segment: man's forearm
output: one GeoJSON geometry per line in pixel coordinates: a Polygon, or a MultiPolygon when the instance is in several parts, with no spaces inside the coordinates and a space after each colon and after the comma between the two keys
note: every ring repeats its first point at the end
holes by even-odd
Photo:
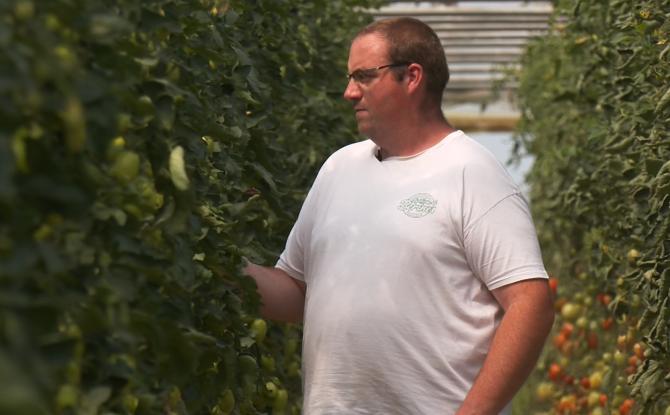
{"type": "Polygon", "coordinates": [[[476,380],[457,414],[462,415],[472,415],[476,414],[497,415],[514,396],[533,369],[552,325],[554,316],[552,309],[539,301],[523,302],[513,304],[506,312],[494,336],[488,355],[476,380]]]}
{"type": "Polygon", "coordinates": [[[250,263],[244,269],[245,273],[255,280],[262,301],[261,314],[264,318],[280,321],[298,323],[302,322],[304,309],[305,295],[305,291],[304,284],[294,279],[281,269],[274,267],[266,267],[250,263]]]}

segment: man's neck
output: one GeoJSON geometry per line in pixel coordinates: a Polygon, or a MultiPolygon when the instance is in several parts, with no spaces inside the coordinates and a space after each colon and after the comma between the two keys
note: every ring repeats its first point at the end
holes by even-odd
{"type": "Polygon", "coordinates": [[[455,130],[444,118],[440,117],[439,119],[419,121],[409,124],[407,128],[396,129],[388,132],[383,139],[378,141],[373,139],[380,148],[378,158],[382,160],[388,157],[402,157],[411,156],[422,152],[430,148],[439,143],[442,139],[455,130]]]}

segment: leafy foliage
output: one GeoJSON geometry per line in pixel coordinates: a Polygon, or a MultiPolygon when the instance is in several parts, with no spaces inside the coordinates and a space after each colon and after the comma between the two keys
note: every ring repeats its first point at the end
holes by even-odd
{"type": "Polygon", "coordinates": [[[313,1],[133,0],[11,0],[0,3],[0,412],[16,414],[77,413],[296,413],[300,411],[299,330],[293,326],[270,325],[266,337],[254,317],[259,302],[252,282],[238,273],[243,256],[266,263],[278,254],[316,168],[333,149],[356,139],[346,104],[339,97],[344,86],[345,61],[351,32],[369,19],[357,9],[374,5],[368,0],[313,1]]]}
{"type": "Polygon", "coordinates": [[[532,205],[548,267],[560,280],[557,307],[561,319],[555,336],[571,332],[561,340],[554,338],[554,346],[545,357],[545,370],[555,363],[562,372],[554,381],[553,403],[557,413],[596,413],[600,411],[663,413],[670,398],[670,257],[670,97],[670,1],[646,0],[633,3],[621,0],[580,1],[568,0],[557,2],[551,34],[533,43],[525,54],[519,92],[522,115],[518,145],[537,158],[530,174],[532,205]],[[604,376],[595,391],[605,395],[605,406],[589,404],[589,394],[594,391],[578,381],[598,371],[604,376]],[[590,336],[600,337],[600,341],[588,343],[590,336]]]}

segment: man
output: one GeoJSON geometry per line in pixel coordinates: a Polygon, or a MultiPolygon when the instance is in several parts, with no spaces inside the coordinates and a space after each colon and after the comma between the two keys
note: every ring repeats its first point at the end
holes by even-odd
{"type": "Polygon", "coordinates": [[[321,168],[275,268],[249,264],[245,271],[255,279],[264,304],[262,314],[271,319],[304,322],[303,361],[305,414],[508,414],[510,400],[532,370],[553,321],[552,303],[533,225],[526,203],[517,187],[493,156],[462,132],[453,130],[441,113],[441,97],[448,78],[446,60],[438,38],[429,27],[415,19],[401,18],[377,21],[361,31],[352,42],[348,63],[350,74],[344,96],[353,106],[360,133],[370,139],[348,146],[333,154],[321,168]]]}

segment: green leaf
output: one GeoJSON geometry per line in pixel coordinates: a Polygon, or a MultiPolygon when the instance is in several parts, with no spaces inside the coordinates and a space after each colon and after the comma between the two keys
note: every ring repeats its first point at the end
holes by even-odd
{"type": "Polygon", "coordinates": [[[113,218],[119,226],[123,226],[126,224],[127,216],[125,212],[120,209],[116,208],[112,208],[105,206],[99,202],[96,202],[91,208],[91,212],[95,218],[105,221],[113,218]]]}
{"type": "Polygon", "coordinates": [[[91,16],[89,24],[89,34],[100,43],[106,44],[110,44],[112,43],[122,36],[130,33],[133,27],[129,22],[120,16],[111,14],[99,14],[91,16]]]}
{"type": "Polygon", "coordinates": [[[271,173],[267,170],[261,165],[257,163],[250,163],[250,165],[255,172],[261,176],[261,177],[270,188],[273,192],[277,192],[276,184],[273,179],[271,173]]]}
{"type": "MultiPolygon", "coordinates": [[[[144,2],[90,0],[85,2],[10,0],[0,27],[0,212],[0,279],[3,283],[0,317],[0,412],[21,415],[61,413],[210,413],[226,387],[236,396],[236,411],[252,414],[272,411],[263,405],[262,375],[253,356],[251,372],[243,375],[237,356],[242,350],[271,356],[294,366],[300,361],[296,351],[284,356],[283,337],[300,338],[300,327],[272,327],[262,345],[248,343],[248,320],[256,317],[261,303],[254,281],[239,271],[241,254],[269,263],[277,258],[319,164],[335,149],[357,139],[355,123],[345,102],[333,104],[332,92],[342,87],[338,77],[346,68],[346,53],[352,34],[370,20],[360,12],[374,4],[365,0],[304,2],[205,2],[197,0],[144,2]],[[305,136],[319,136],[319,140],[305,145],[305,136]]],[[[287,375],[278,365],[274,375],[292,398],[288,412],[299,412],[301,378],[287,375]]]]}
{"type": "Polygon", "coordinates": [[[654,110],[657,113],[661,112],[670,102],[670,88],[668,88],[658,101],[654,110]]]}
{"type": "Polygon", "coordinates": [[[172,129],[174,124],[175,116],[175,111],[173,101],[171,97],[167,96],[163,96],[156,102],[156,117],[159,124],[161,128],[168,131],[172,129]]]}
{"type": "Polygon", "coordinates": [[[79,410],[82,415],[94,415],[98,414],[100,406],[104,404],[111,396],[112,392],[111,388],[107,386],[97,386],[92,389],[83,395],[82,397],[80,410],[79,410]]]}

